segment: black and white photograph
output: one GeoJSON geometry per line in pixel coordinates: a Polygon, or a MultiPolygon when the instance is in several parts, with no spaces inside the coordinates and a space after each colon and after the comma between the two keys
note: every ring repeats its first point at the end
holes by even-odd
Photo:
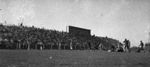
{"type": "Polygon", "coordinates": [[[0,67],[150,67],[150,0],[0,0],[0,67]]]}

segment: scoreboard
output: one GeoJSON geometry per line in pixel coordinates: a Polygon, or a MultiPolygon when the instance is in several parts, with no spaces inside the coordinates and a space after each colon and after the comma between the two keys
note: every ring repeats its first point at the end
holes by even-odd
{"type": "Polygon", "coordinates": [[[82,35],[86,35],[90,36],[91,34],[91,30],[82,28],[77,27],[73,26],[68,26],[69,30],[69,34],[82,35]]]}

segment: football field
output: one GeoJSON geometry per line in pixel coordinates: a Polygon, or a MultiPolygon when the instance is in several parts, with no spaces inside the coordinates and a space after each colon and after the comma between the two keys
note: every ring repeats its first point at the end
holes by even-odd
{"type": "Polygon", "coordinates": [[[43,51],[39,50],[0,50],[0,67],[150,67],[150,53],[134,53],[136,52],[127,53],[109,52],[102,51],[82,50],[41,50],[43,51]]]}

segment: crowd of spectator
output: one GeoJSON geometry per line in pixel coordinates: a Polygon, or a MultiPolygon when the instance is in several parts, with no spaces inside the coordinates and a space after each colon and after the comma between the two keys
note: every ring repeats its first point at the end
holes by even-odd
{"type": "Polygon", "coordinates": [[[93,36],[86,36],[70,34],[68,32],[53,30],[41,28],[33,27],[35,26],[30,27],[21,25],[22,26],[10,25],[6,25],[0,24],[0,49],[40,49],[41,46],[44,49],[71,49],[69,48],[76,49],[89,49],[89,42],[92,46],[91,50],[92,49],[99,49],[97,48],[100,43],[103,43],[104,45],[104,46],[109,44],[113,45],[113,43],[117,43],[119,41],[115,40],[109,38],[93,36]]]}

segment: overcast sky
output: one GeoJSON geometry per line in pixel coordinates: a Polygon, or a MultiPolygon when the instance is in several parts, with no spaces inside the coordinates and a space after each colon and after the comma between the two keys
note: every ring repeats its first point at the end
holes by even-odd
{"type": "Polygon", "coordinates": [[[142,40],[145,42],[149,41],[148,40],[148,33],[150,30],[150,0],[0,0],[0,21],[2,24],[5,20],[9,24],[17,24],[21,22],[23,22],[25,26],[26,25],[30,26],[33,25],[36,27],[51,29],[55,29],[61,31],[66,31],[66,26],[70,25],[79,27],[84,28],[91,29],[91,33],[97,35],[95,36],[100,36],[104,37],[107,36],[118,40],[121,42],[126,38],[130,40],[133,47],[134,46],[138,46],[140,42],[138,41],[142,40]]]}

